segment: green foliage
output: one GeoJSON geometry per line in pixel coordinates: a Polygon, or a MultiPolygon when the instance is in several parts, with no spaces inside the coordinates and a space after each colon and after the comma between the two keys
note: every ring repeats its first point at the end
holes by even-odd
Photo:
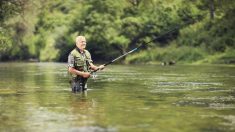
{"type": "Polygon", "coordinates": [[[7,55],[9,54],[8,51],[9,53],[8,49],[12,46],[12,42],[10,37],[7,35],[6,31],[2,31],[1,27],[0,30],[0,58],[2,58],[4,60],[8,59],[7,55]]]}
{"type": "Polygon", "coordinates": [[[140,53],[133,55],[128,56],[126,59],[126,63],[139,63],[158,62],[167,62],[171,61],[180,62],[180,63],[185,62],[189,63],[203,59],[206,57],[205,51],[199,48],[190,47],[186,46],[177,47],[173,45],[162,48],[159,48],[149,49],[145,51],[141,51],[140,53]]]}
{"type": "Polygon", "coordinates": [[[24,5],[25,5],[27,1],[25,0],[1,0],[0,3],[0,23],[2,23],[11,17],[18,14],[23,11],[24,5]]]}
{"type": "Polygon", "coordinates": [[[235,32],[235,28],[234,24],[235,20],[232,16],[232,14],[234,15],[234,13],[233,13],[224,16],[224,19],[219,19],[212,21],[206,19],[193,25],[187,27],[181,30],[181,34],[179,39],[177,40],[177,44],[180,46],[184,45],[205,48],[209,53],[220,52],[225,52],[227,47],[228,48],[234,48],[234,44],[235,32]]]}
{"type": "Polygon", "coordinates": [[[205,58],[201,60],[194,62],[194,64],[210,63],[215,64],[234,64],[235,62],[235,50],[233,49],[227,49],[226,52],[213,54],[214,55],[209,55],[205,58]]]}
{"type": "Polygon", "coordinates": [[[190,63],[194,62],[199,63],[233,63],[231,51],[235,46],[235,29],[234,25],[235,21],[235,2],[231,1],[211,0],[207,1],[203,0],[122,0],[115,1],[111,0],[70,0],[66,1],[60,0],[52,1],[34,0],[2,0],[0,3],[0,60],[27,60],[33,58],[43,61],[67,61],[67,57],[69,53],[75,46],[75,37],[78,35],[85,35],[88,43],[87,48],[92,54],[92,59],[105,62],[127,52],[129,50],[143,42],[147,42],[164,32],[180,24],[191,22],[183,28],[171,34],[165,36],[151,43],[151,47],[144,51],[140,51],[123,59],[128,63],[144,63],[169,61],[171,60],[190,63]],[[206,61],[207,56],[211,61],[206,61]]]}

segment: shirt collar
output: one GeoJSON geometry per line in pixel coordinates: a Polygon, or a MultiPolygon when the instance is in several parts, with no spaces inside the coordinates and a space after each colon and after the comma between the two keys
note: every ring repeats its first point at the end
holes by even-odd
{"type": "Polygon", "coordinates": [[[81,52],[81,50],[77,47],[76,46],[76,50],[81,54],[85,53],[85,51],[81,52]]]}

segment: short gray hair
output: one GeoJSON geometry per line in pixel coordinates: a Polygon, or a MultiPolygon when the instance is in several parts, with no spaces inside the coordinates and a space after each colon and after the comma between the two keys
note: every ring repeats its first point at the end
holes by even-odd
{"type": "Polygon", "coordinates": [[[85,38],[85,36],[77,36],[75,40],[76,44],[77,42],[78,41],[82,38],[85,38]]]}

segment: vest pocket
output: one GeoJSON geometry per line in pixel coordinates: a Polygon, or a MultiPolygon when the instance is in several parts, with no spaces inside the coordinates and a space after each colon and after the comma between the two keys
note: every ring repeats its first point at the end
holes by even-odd
{"type": "Polygon", "coordinates": [[[79,57],[76,57],[75,60],[75,65],[78,66],[83,66],[84,64],[83,60],[79,57]]]}
{"type": "Polygon", "coordinates": [[[84,63],[84,61],[79,57],[75,57],[75,68],[80,71],[83,71],[84,63]]]}

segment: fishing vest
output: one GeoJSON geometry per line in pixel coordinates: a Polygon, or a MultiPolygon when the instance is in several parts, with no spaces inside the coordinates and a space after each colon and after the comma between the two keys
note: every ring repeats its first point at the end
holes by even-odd
{"type": "MultiPolygon", "coordinates": [[[[74,68],[79,71],[88,72],[90,71],[89,67],[91,62],[92,62],[90,53],[88,52],[90,51],[84,50],[84,53],[80,53],[80,51],[75,48],[75,49],[71,51],[71,54],[74,58],[74,68]]],[[[76,74],[72,74],[72,77],[77,77],[77,75],[76,74]]]]}

